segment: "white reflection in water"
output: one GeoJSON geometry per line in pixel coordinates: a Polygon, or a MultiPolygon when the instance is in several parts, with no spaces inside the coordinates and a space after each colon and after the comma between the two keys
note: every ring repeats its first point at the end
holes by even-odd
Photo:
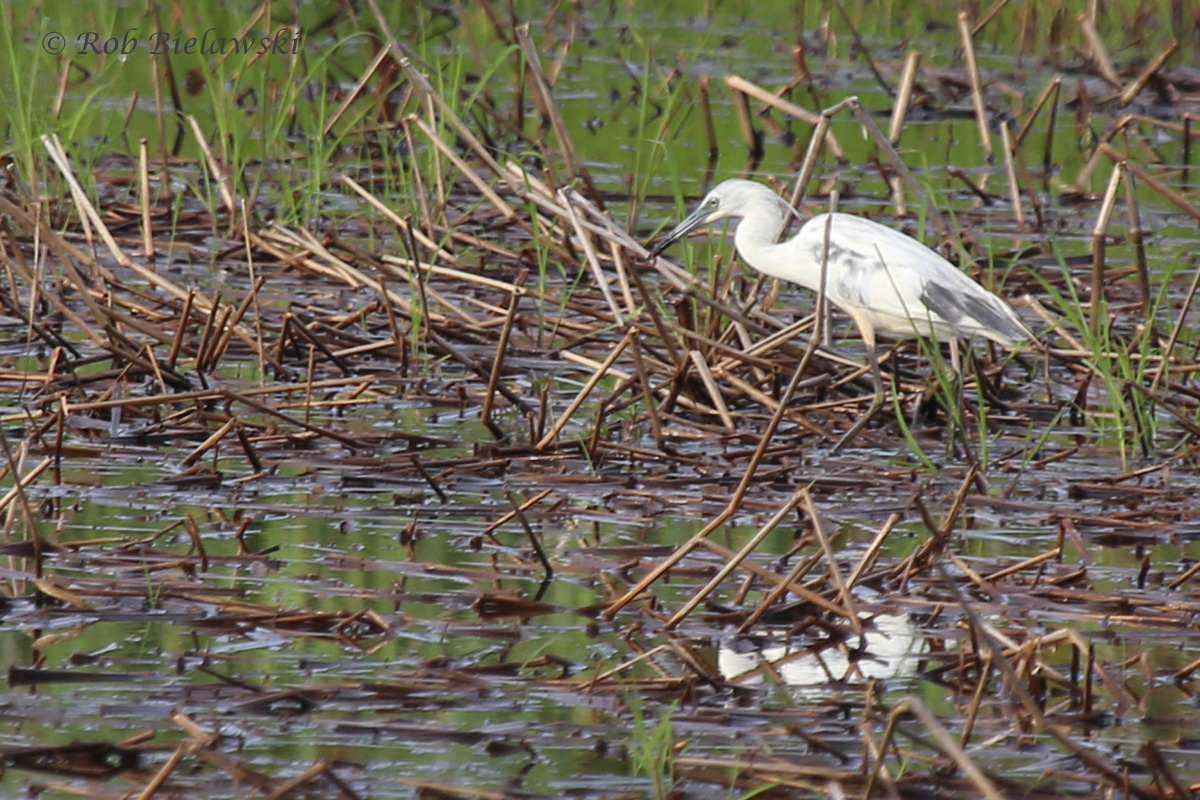
{"type": "Polygon", "coordinates": [[[907,614],[880,614],[864,624],[864,637],[851,636],[840,643],[824,646],[802,636],[789,644],[756,648],[744,638],[722,646],[718,654],[718,665],[722,676],[732,683],[754,686],[767,680],[796,687],[821,685],[833,682],[862,682],[869,678],[884,680],[908,677],[914,674],[923,649],[923,640],[907,614]]]}

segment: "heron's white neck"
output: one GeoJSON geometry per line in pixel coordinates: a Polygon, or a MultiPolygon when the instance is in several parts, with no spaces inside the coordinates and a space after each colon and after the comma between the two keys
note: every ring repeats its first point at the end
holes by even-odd
{"type": "Polygon", "coordinates": [[[781,249],[786,247],[787,243],[776,243],[784,224],[784,211],[780,204],[773,200],[765,200],[744,211],[745,215],[740,221],[735,232],[735,245],[743,260],[755,269],[770,276],[798,282],[792,258],[783,257],[781,249]]]}

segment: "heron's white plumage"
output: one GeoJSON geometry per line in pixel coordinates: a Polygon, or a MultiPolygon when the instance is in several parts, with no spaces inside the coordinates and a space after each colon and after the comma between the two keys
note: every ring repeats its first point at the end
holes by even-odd
{"type": "Polygon", "coordinates": [[[695,228],[727,217],[740,218],[735,234],[735,246],[747,264],[766,274],[819,291],[823,257],[825,261],[825,289],[828,300],[854,318],[870,347],[877,331],[900,337],[925,336],[944,341],[980,335],[1007,347],[1032,336],[1011,307],[933,251],[910,237],[873,221],[845,213],[820,214],[807,221],[795,237],[777,243],[785,219],[786,205],[770,188],[748,180],[728,179],[709,192],[696,211],[667,236],[668,244],[695,228]]]}

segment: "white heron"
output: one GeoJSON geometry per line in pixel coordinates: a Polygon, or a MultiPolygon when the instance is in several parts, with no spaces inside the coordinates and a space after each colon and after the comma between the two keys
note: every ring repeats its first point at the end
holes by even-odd
{"type": "Polygon", "coordinates": [[[875,395],[871,406],[836,445],[835,451],[849,442],[884,403],[884,387],[875,350],[877,332],[900,338],[926,337],[953,343],[977,334],[1011,349],[1020,341],[1035,339],[1010,305],[915,239],[875,222],[846,213],[818,214],[807,221],[792,239],[778,242],[789,206],[772,189],[750,180],[728,179],[711,190],[691,214],[677,225],[651,252],[652,257],[697,228],[725,218],[740,218],[734,237],[735,246],[742,259],[757,271],[798,284],[820,294],[823,271],[826,297],[852,319],[861,333],[874,379],[875,395]]]}

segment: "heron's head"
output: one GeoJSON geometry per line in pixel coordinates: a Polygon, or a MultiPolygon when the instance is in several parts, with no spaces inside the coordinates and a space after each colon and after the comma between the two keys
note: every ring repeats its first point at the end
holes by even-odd
{"type": "Polygon", "coordinates": [[[693,212],[668,233],[666,237],[649,253],[654,257],[695,229],[726,218],[744,218],[754,214],[769,214],[782,220],[784,203],[770,188],[756,182],[740,179],[729,179],[719,184],[708,193],[693,212]]]}

